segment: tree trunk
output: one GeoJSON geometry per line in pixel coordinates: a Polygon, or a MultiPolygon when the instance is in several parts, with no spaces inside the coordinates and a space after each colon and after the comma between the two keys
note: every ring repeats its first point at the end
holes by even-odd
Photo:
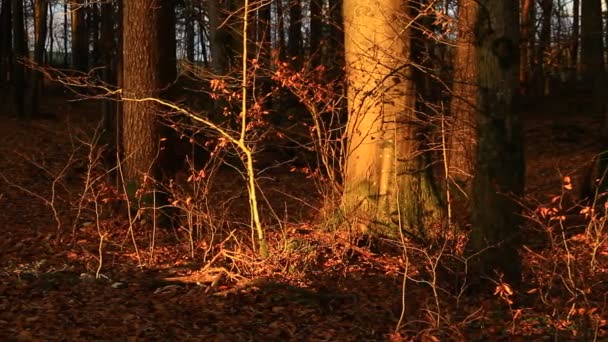
{"type": "Polygon", "coordinates": [[[286,56],[285,32],[284,13],[283,0],[275,0],[277,23],[276,34],[277,48],[280,60],[284,60],[286,56]]]}
{"type": "Polygon", "coordinates": [[[292,60],[294,68],[298,69],[301,64],[302,54],[302,5],[301,0],[290,0],[290,17],[289,24],[288,47],[289,56],[292,60]]]}
{"type": "Polygon", "coordinates": [[[73,0],[70,4],[72,43],[72,67],[77,70],[85,72],[88,68],[88,39],[86,23],[86,10],[84,0],[73,0]]]}
{"type": "Polygon", "coordinates": [[[11,0],[3,0],[0,15],[0,82],[6,82],[11,81],[11,71],[13,67],[12,54],[12,11],[11,0]]]}
{"type": "Polygon", "coordinates": [[[429,235],[425,228],[429,228],[440,221],[440,211],[422,159],[419,155],[420,140],[418,119],[415,112],[416,90],[412,67],[408,64],[412,58],[410,30],[403,30],[410,20],[404,2],[400,0],[376,0],[363,4],[356,0],[344,0],[345,48],[348,85],[348,113],[349,117],[347,130],[348,142],[344,180],[343,207],[347,217],[358,229],[384,235],[399,236],[400,229],[416,237],[425,237],[429,235]]]}
{"type": "Polygon", "coordinates": [[[541,0],[541,6],[542,12],[541,29],[539,37],[539,41],[536,58],[536,76],[535,78],[537,90],[539,94],[547,95],[546,90],[547,75],[548,69],[545,62],[545,54],[551,43],[551,21],[553,10],[553,0],[541,0]]]}
{"type": "Polygon", "coordinates": [[[195,32],[194,9],[192,3],[188,2],[185,4],[184,15],[184,32],[186,59],[190,62],[195,62],[195,32]]]}
{"type": "MultiPolygon", "coordinates": [[[[601,12],[601,0],[582,0],[581,15],[582,13],[581,24],[582,37],[581,42],[581,73],[584,84],[591,88],[591,92],[593,96],[593,104],[591,109],[594,114],[606,114],[604,109],[605,101],[605,74],[603,39],[603,28],[601,12]]],[[[608,138],[608,121],[604,126],[603,134],[608,138]]]]}
{"type": "Polygon", "coordinates": [[[534,13],[534,0],[522,0],[521,19],[521,31],[520,54],[520,62],[519,79],[521,87],[521,90],[524,95],[528,95],[530,84],[530,73],[534,63],[532,51],[534,47],[535,28],[534,13]]]}
{"type": "Polygon", "coordinates": [[[473,176],[477,145],[476,117],[477,99],[477,48],[475,44],[474,30],[479,10],[477,3],[466,0],[460,0],[458,11],[458,33],[454,61],[454,80],[452,90],[451,112],[452,126],[448,148],[448,157],[449,175],[456,184],[455,191],[459,198],[468,198],[471,193],[471,181],[473,176]],[[457,193],[464,190],[464,194],[457,193]]]}
{"type": "Polygon", "coordinates": [[[312,69],[319,65],[322,59],[323,49],[322,42],[323,44],[323,36],[322,38],[323,30],[323,0],[310,0],[310,15],[309,56],[310,69],[312,69]]]}
{"type": "Polygon", "coordinates": [[[229,49],[228,45],[229,39],[229,35],[225,26],[224,19],[220,5],[217,0],[210,0],[207,2],[208,6],[208,10],[210,33],[211,63],[213,71],[218,74],[225,75],[228,71],[230,63],[229,62],[229,49]]]}
{"type": "Polygon", "coordinates": [[[29,112],[26,113],[25,102],[25,94],[27,93],[25,80],[26,78],[25,72],[24,59],[27,58],[27,48],[25,34],[24,19],[23,0],[12,0],[12,8],[13,44],[14,58],[13,65],[14,69],[13,71],[14,97],[15,111],[18,116],[24,118],[27,114],[29,117],[29,112]]]}
{"type": "Polygon", "coordinates": [[[570,80],[574,81],[578,81],[578,73],[579,61],[578,56],[580,33],[579,35],[580,11],[580,0],[573,0],[573,17],[572,32],[570,50],[570,80]]]}
{"type": "MultiPolygon", "coordinates": [[[[160,7],[160,2],[156,1],[154,6],[142,1],[123,1],[123,89],[125,97],[134,98],[159,97],[160,90],[163,86],[161,78],[161,49],[166,48],[160,45],[160,30],[163,8],[160,7]]],[[[160,136],[157,116],[160,110],[159,106],[153,102],[126,101],[123,105],[122,137],[124,160],[123,169],[125,179],[136,184],[140,184],[144,175],[158,179],[160,174],[157,162],[159,151],[159,142],[160,136]]]]}
{"type": "MultiPolygon", "coordinates": [[[[47,18],[48,4],[47,0],[36,0],[34,7],[34,24],[35,34],[34,57],[34,62],[41,66],[44,64],[44,56],[47,32],[47,18]]],[[[31,72],[30,99],[31,110],[34,115],[39,112],[39,99],[42,92],[43,82],[42,74],[34,70],[31,72]]]]}
{"type": "Polygon", "coordinates": [[[471,253],[476,256],[472,261],[472,271],[469,275],[473,282],[478,282],[483,275],[494,278],[498,272],[504,275],[504,280],[515,285],[519,284],[521,276],[521,263],[517,251],[520,219],[516,200],[522,195],[524,186],[524,163],[522,141],[522,131],[516,106],[519,63],[518,53],[519,43],[518,8],[517,2],[511,1],[479,0],[479,6],[485,10],[479,12],[476,30],[476,41],[478,45],[478,132],[479,136],[476,167],[473,183],[473,228],[470,240],[471,253]]]}

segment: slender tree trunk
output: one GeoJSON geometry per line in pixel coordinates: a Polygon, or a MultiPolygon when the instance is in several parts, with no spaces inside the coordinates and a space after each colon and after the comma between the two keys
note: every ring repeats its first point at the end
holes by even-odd
{"type": "Polygon", "coordinates": [[[185,47],[186,55],[186,59],[190,62],[195,62],[195,31],[194,10],[193,5],[188,1],[185,5],[184,14],[185,47]]]}
{"type": "Polygon", "coordinates": [[[200,48],[203,63],[207,68],[209,65],[209,54],[207,50],[207,44],[210,42],[209,31],[205,28],[208,27],[207,22],[205,19],[204,11],[199,9],[200,12],[198,18],[199,18],[198,23],[199,32],[200,48]]]}
{"type": "Polygon", "coordinates": [[[26,112],[25,103],[25,94],[27,93],[24,60],[27,56],[27,47],[25,37],[24,17],[23,0],[12,0],[12,9],[13,43],[14,59],[13,64],[14,68],[13,73],[14,95],[15,113],[22,118],[30,114],[26,112]]]}
{"type": "MultiPolygon", "coordinates": [[[[48,4],[47,0],[35,0],[34,11],[34,24],[35,34],[34,57],[34,62],[41,66],[44,64],[44,56],[47,33],[47,26],[48,4]]],[[[34,70],[31,71],[30,98],[29,100],[31,108],[32,114],[37,114],[39,111],[39,99],[42,92],[43,82],[42,75],[38,72],[34,70]]]]}
{"type": "Polygon", "coordinates": [[[64,18],[63,27],[63,36],[64,58],[63,60],[64,68],[68,68],[69,64],[68,56],[69,58],[68,41],[68,1],[64,1],[63,10],[63,20],[64,18]]]}
{"type": "Polygon", "coordinates": [[[479,10],[477,3],[466,0],[460,0],[458,12],[458,37],[454,60],[454,79],[452,91],[453,95],[451,103],[452,131],[449,138],[448,153],[449,174],[456,185],[454,193],[460,195],[459,198],[468,198],[471,193],[471,182],[474,172],[474,166],[476,158],[477,142],[476,117],[477,99],[478,90],[477,85],[477,47],[475,43],[474,31],[479,10]],[[464,194],[458,194],[458,191],[464,191],[464,194]]]}
{"type": "Polygon", "coordinates": [[[48,14],[49,18],[48,27],[49,37],[49,49],[47,59],[47,63],[52,66],[54,66],[54,41],[55,43],[54,34],[54,15],[53,6],[48,6],[49,12],[48,14]]]}
{"type": "Polygon", "coordinates": [[[283,0],[275,0],[276,9],[277,25],[276,33],[277,49],[279,52],[279,59],[284,60],[286,56],[285,30],[284,17],[284,13],[283,0]]]}
{"type": "Polygon", "coordinates": [[[570,69],[571,71],[570,80],[575,81],[578,79],[578,75],[579,59],[578,60],[579,52],[579,42],[580,36],[579,32],[580,14],[580,0],[573,0],[573,17],[572,32],[570,50],[570,69]]]}
{"type": "Polygon", "coordinates": [[[553,10],[553,0],[541,0],[541,6],[542,12],[541,29],[539,37],[539,41],[536,58],[537,74],[536,80],[538,81],[537,87],[539,94],[549,95],[544,93],[547,88],[545,84],[547,81],[547,67],[545,61],[545,54],[550,46],[551,42],[551,21],[553,10]]]}
{"type": "Polygon", "coordinates": [[[531,58],[534,45],[535,26],[534,17],[534,0],[522,0],[521,19],[521,32],[520,55],[520,66],[519,77],[522,93],[528,96],[528,92],[530,85],[530,73],[531,69],[534,64],[532,57],[531,58]]]}
{"type": "Polygon", "coordinates": [[[517,110],[519,59],[517,59],[519,44],[518,6],[516,1],[479,0],[479,6],[485,10],[479,12],[476,30],[476,41],[479,47],[478,58],[478,132],[479,136],[476,168],[473,183],[473,228],[470,240],[471,252],[476,256],[472,261],[470,279],[474,283],[480,281],[484,275],[494,279],[499,278],[498,274],[504,274],[504,280],[513,285],[519,285],[521,278],[521,263],[517,252],[518,246],[520,218],[516,201],[522,195],[524,186],[524,164],[522,140],[522,131],[517,110]]]}
{"type": "Polygon", "coordinates": [[[302,11],[302,5],[301,0],[290,0],[290,14],[288,44],[288,48],[289,56],[292,60],[296,69],[299,68],[302,57],[302,11]]]}
{"type": "Polygon", "coordinates": [[[407,3],[400,0],[375,0],[364,4],[356,0],[344,0],[345,48],[348,85],[348,144],[344,180],[343,207],[347,218],[360,230],[391,236],[398,236],[400,228],[415,237],[426,237],[430,233],[424,229],[438,224],[441,214],[422,160],[419,155],[420,139],[418,121],[415,110],[416,88],[412,68],[409,63],[412,58],[410,30],[403,30],[412,16],[408,16],[407,3]]]}

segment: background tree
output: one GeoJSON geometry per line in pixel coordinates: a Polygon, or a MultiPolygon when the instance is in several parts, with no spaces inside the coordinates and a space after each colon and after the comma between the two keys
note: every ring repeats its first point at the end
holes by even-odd
{"type": "MultiPolygon", "coordinates": [[[[45,46],[46,46],[47,30],[48,0],[36,0],[34,3],[34,25],[35,33],[34,56],[34,62],[37,64],[42,66],[44,64],[45,46]]],[[[33,70],[31,73],[30,98],[31,110],[34,115],[39,112],[39,98],[42,92],[43,84],[42,74],[33,70]]]]}
{"type": "Polygon", "coordinates": [[[25,94],[27,93],[26,84],[26,79],[25,60],[28,56],[25,29],[23,2],[22,0],[12,0],[12,16],[13,44],[14,57],[13,66],[14,102],[16,114],[20,117],[24,117],[30,113],[26,111],[25,104],[25,94]]]}
{"type": "MultiPolygon", "coordinates": [[[[602,115],[605,114],[604,110],[605,94],[605,70],[604,59],[602,14],[601,7],[601,0],[582,0],[581,7],[581,54],[580,58],[581,66],[581,73],[584,84],[589,91],[593,96],[593,102],[592,111],[596,114],[602,115]]],[[[604,134],[608,137],[608,128],[604,127],[604,134]]]]}
{"type": "Polygon", "coordinates": [[[81,71],[87,71],[88,67],[89,43],[88,37],[86,15],[87,9],[85,6],[85,0],[70,0],[71,35],[71,44],[72,66],[75,69],[81,71]]]}
{"type": "Polygon", "coordinates": [[[476,120],[477,98],[477,48],[475,43],[474,30],[478,14],[478,3],[465,0],[460,0],[458,8],[458,36],[455,49],[454,66],[454,77],[452,89],[452,98],[450,112],[452,119],[452,131],[450,137],[448,149],[450,175],[457,186],[456,192],[465,191],[460,197],[468,197],[471,192],[471,182],[474,172],[477,144],[476,120]]]}
{"type": "Polygon", "coordinates": [[[521,276],[520,261],[517,250],[519,223],[518,206],[514,200],[522,195],[524,186],[524,165],[522,139],[522,134],[517,107],[519,58],[517,49],[519,45],[518,7],[517,2],[510,1],[500,2],[492,0],[480,0],[475,32],[478,45],[478,106],[477,121],[479,138],[473,188],[473,228],[470,242],[473,253],[478,253],[471,280],[477,283],[483,274],[494,278],[495,271],[504,274],[505,280],[518,285],[521,276]]]}
{"type": "Polygon", "coordinates": [[[407,28],[415,16],[410,3],[399,0],[380,0],[364,3],[354,0],[345,0],[344,5],[345,52],[348,86],[348,123],[347,132],[348,142],[344,180],[343,204],[347,218],[356,224],[357,228],[394,236],[402,229],[416,237],[426,236],[425,228],[431,227],[440,220],[440,211],[420,153],[419,119],[416,113],[416,84],[414,78],[412,45],[411,40],[412,30],[407,28]]]}

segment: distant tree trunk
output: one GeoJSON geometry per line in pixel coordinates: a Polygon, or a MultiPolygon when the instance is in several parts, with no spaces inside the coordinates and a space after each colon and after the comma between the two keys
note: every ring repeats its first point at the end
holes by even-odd
{"type": "Polygon", "coordinates": [[[277,49],[279,53],[279,59],[284,60],[286,56],[285,32],[284,15],[283,0],[275,0],[276,11],[277,23],[276,33],[277,49]]]}
{"type": "Polygon", "coordinates": [[[323,45],[322,47],[323,39],[322,35],[323,33],[323,0],[310,0],[310,11],[311,15],[310,19],[309,52],[309,59],[310,67],[314,68],[321,63],[323,51],[323,45]]]}
{"type": "Polygon", "coordinates": [[[11,75],[13,67],[12,54],[12,7],[11,0],[3,0],[0,15],[0,82],[6,82],[11,80],[11,75]]]}
{"type": "Polygon", "coordinates": [[[520,55],[520,66],[519,77],[522,93],[528,96],[528,92],[530,85],[530,73],[534,63],[532,56],[533,56],[532,52],[534,47],[535,28],[534,13],[534,0],[522,0],[521,19],[521,32],[520,55]]]}
{"type": "Polygon", "coordinates": [[[290,17],[289,24],[288,47],[289,56],[292,60],[294,68],[298,69],[301,64],[302,54],[302,5],[301,0],[290,0],[290,17]]]}
{"type": "Polygon", "coordinates": [[[570,48],[570,67],[571,71],[569,76],[572,81],[576,81],[578,78],[578,72],[579,62],[578,58],[579,42],[580,37],[579,33],[580,13],[580,0],[573,0],[573,17],[572,32],[570,48]]]}
{"type": "Polygon", "coordinates": [[[72,43],[72,67],[77,70],[82,71],[87,71],[88,67],[88,39],[86,23],[86,9],[84,0],[73,0],[70,4],[71,23],[72,43]]]}
{"type": "Polygon", "coordinates": [[[460,0],[458,10],[458,38],[456,44],[454,62],[454,78],[451,103],[452,131],[449,138],[448,155],[449,174],[457,185],[454,192],[458,198],[469,198],[471,191],[471,181],[473,177],[477,146],[476,114],[478,89],[477,84],[477,49],[474,35],[479,9],[477,3],[466,0],[460,0]],[[463,190],[465,194],[458,194],[459,189],[463,190]]]}
{"type": "Polygon", "coordinates": [[[229,62],[229,46],[230,36],[225,25],[221,5],[215,0],[211,0],[207,2],[208,6],[208,10],[210,33],[211,63],[213,71],[221,75],[225,75],[228,71],[230,63],[229,62]]]}
{"type": "Polygon", "coordinates": [[[23,4],[23,0],[12,0],[12,9],[13,43],[14,59],[13,64],[14,68],[13,75],[15,112],[18,116],[23,118],[27,115],[25,105],[25,95],[27,92],[25,78],[26,80],[24,61],[27,57],[27,47],[25,37],[24,17],[23,4]]]}
{"type": "MultiPolygon", "coordinates": [[[[583,82],[592,88],[593,99],[592,112],[596,114],[604,114],[604,108],[606,92],[605,91],[605,71],[603,41],[603,28],[601,12],[601,0],[582,0],[582,5],[581,12],[582,16],[581,25],[582,36],[581,43],[581,73],[583,78],[583,82]]],[[[604,128],[604,133],[608,138],[608,122],[604,128]]]]}
{"type": "Polygon", "coordinates": [[[518,252],[520,218],[516,201],[522,195],[524,186],[524,164],[522,140],[522,131],[517,110],[519,60],[517,50],[519,46],[518,1],[480,0],[478,19],[476,29],[476,41],[478,45],[478,131],[479,135],[476,168],[473,183],[473,227],[470,239],[471,252],[475,255],[470,274],[472,282],[479,282],[483,275],[493,278],[499,273],[504,274],[504,280],[513,285],[519,285],[521,278],[521,264],[518,252]]]}
{"type": "MultiPolygon", "coordinates": [[[[47,26],[48,4],[47,0],[36,0],[34,7],[34,24],[35,34],[34,57],[34,62],[41,66],[44,64],[44,56],[47,32],[47,26]]],[[[42,92],[43,83],[42,74],[34,70],[30,72],[31,77],[30,92],[30,96],[29,100],[32,114],[37,114],[39,111],[39,99],[42,92]]]]}
{"type": "Polygon", "coordinates": [[[68,7],[68,1],[64,1],[63,10],[63,20],[64,18],[63,27],[63,38],[64,56],[63,60],[64,68],[68,68],[69,64],[69,58],[68,60],[69,55],[68,44],[68,12],[69,14],[68,7]]]}
{"type": "Polygon", "coordinates": [[[545,54],[551,43],[551,22],[553,10],[553,0],[542,0],[540,3],[542,11],[541,29],[539,37],[539,42],[537,51],[536,62],[537,69],[536,70],[537,74],[536,81],[538,81],[537,88],[540,94],[549,95],[544,92],[548,88],[544,85],[547,81],[547,73],[548,69],[545,60],[545,54]]]}
{"type": "Polygon", "coordinates": [[[330,69],[332,78],[337,79],[342,78],[344,65],[344,22],[342,14],[343,14],[343,0],[330,1],[329,15],[330,19],[330,25],[328,47],[328,52],[323,64],[327,66],[330,69]]]}
{"type": "Polygon", "coordinates": [[[46,61],[49,65],[53,66],[54,59],[53,61],[55,51],[54,50],[54,14],[53,7],[55,6],[48,6],[49,11],[48,16],[49,18],[48,22],[49,42],[49,49],[46,61]]]}
{"type": "Polygon", "coordinates": [[[195,62],[195,31],[194,8],[192,3],[188,2],[185,4],[184,15],[184,23],[185,45],[186,59],[190,62],[195,62]]]}
{"type": "Polygon", "coordinates": [[[209,65],[209,54],[207,50],[207,44],[210,42],[209,31],[207,31],[208,23],[205,19],[205,15],[203,10],[199,9],[200,12],[198,17],[199,19],[198,21],[200,48],[203,63],[207,68],[209,65]]]}
{"type": "MultiPolygon", "coordinates": [[[[117,34],[114,29],[114,22],[120,20],[120,17],[115,17],[114,10],[114,1],[101,3],[101,22],[99,44],[101,54],[100,56],[103,67],[102,72],[102,77],[103,81],[110,85],[114,85],[119,86],[117,76],[117,67],[118,61],[116,61],[113,52],[118,51],[115,41],[117,34]]],[[[116,99],[109,99],[104,101],[103,109],[104,125],[107,140],[113,149],[117,148],[118,144],[117,123],[117,116],[116,99]]]]}
{"type": "Polygon", "coordinates": [[[408,62],[414,58],[412,51],[411,29],[403,30],[414,15],[408,12],[409,1],[395,0],[376,0],[363,4],[357,0],[344,0],[345,51],[348,85],[348,125],[347,130],[348,142],[342,203],[347,218],[357,229],[383,235],[398,236],[400,228],[414,237],[428,237],[431,227],[435,227],[441,218],[441,212],[426,170],[426,163],[420,155],[420,129],[416,115],[416,86],[413,67],[408,62]]]}
{"type": "MultiPolygon", "coordinates": [[[[127,0],[123,2],[123,86],[125,96],[133,98],[158,97],[163,86],[161,78],[161,51],[164,47],[160,45],[160,30],[163,10],[158,0],[153,7],[148,2],[127,0]]],[[[126,101],[123,105],[122,139],[124,156],[123,171],[127,180],[136,184],[140,184],[144,175],[157,179],[161,176],[158,163],[159,145],[160,134],[157,116],[160,110],[159,105],[148,101],[144,102],[126,101]]]]}
{"type": "Polygon", "coordinates": [[[100,49],[100,12],[99,4],[94,2],[88,5],[89,7],[87,11],[87,27],[90,35],[90,39],[92,47],[91,55],[90,59],[92,68],[98,66],[102,64],[101,57],[102,52],[100,49]]]}

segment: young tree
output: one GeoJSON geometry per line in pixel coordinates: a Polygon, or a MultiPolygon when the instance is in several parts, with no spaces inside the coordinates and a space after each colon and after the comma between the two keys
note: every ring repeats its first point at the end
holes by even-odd
{"type": "Polygon", "coordinates": [[[456,44],[454,62],[454,78],[452,90],[452,98],[450,111],[452,119],[452,133],[449,138],[448,155],[448,162],[450,175],[458,188],[465,192],[464,197],[470,195],[477,146],[476,118],[477,96],[477,48],[475,43],[474,30],[479,10],[476,1],[460,0],[458,8],[458,36],[456,44]]]}
{"type": "Polygon", "coordinates": [[[424,228],[430,228],[439,222],[441,212],[420,151],[420,120],[416,113],[416,86],[414,78],[412,45],[411,41],[412,29],[406,29],[415,16],[408,0],[376,0],[363,3],[356,0],[344,0],[345,53],[348,87],[348,120],[347,135],[348,139],[342,203],[347,218],[352,219],[357,229],[398,237],[399,228],[416,237],[424,237],[429,234],[424,228]]]}
{"type": "Polygon", "coordinates": [[[478,103],[477,122],[479,135],[475,173],[473,181],[473,227],[470,242],[475,257],[472,275],[474,281],[479,281],[479,275],[495,276],[495,271],[503,274],[505,280],[513,284],[519,284],[521,268],[518,253],[518,227],[519,223],[518,206],[512,196],[521,196],[524,185],[524,162],[522,142],[522,133],[517,108],[519,59],[518,54],[519,42],[518,5],[516,1],[480,0],[478,17],[475,30],[478,47],[477,65],[478,69],[478,103]]]}

